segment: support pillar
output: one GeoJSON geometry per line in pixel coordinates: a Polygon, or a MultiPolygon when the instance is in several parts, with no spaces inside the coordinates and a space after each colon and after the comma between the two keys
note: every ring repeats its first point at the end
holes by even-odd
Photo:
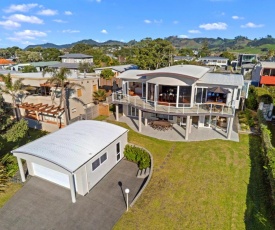
{"type": "Polygon", "coordinates": [[[229,119],[229,124],[228,128],[227,139],[230,139],[231,137],[233,125],[233,120],[234,118],[233,117],[229,119]]]}
{"type": "Polygon", "coordinates": [[[144,121],[145,126],[148,126],[148,118],[145,118],[144,121]]]}
{"type": "Polygon", "coordinates": [[[190,116],[187,116],[186,121],[186,129],[185,136],[185,140],[188,140],[190,127],[190,116]]]}
{"type": "Polygon", "coordinates": [[[75,203],[76,201],[76,191],[75,193],[76,190],[75,189],[74,176],[72,173],[70,176],[69,174],[69,178],[70,186],[71,194],[72,202],[75,203]]]}
{"type": "Polygon", "coordinates": [[[189,133],[191,133],[192,129],[192,117],[190,117],[190,122],[189,129],[189,133]]]}
{"type": "Polygon", "coordinates": [[[19,168],[21,178],[22,182],[25,182],[26,181],[25,174],[23,167],[23,165],[21,159],[22,158],[17,157],[17,160],[19,168]]]}
{"type": "Polygon", "coordinates": [[[139,108],[138,113],[139,122],[138,127],[138,131],[141,132],[142,130],[141,125],[142,127],[142,112],[139,108]]]}
{"type": "Polygon", "coordinates": [[[119,121],[119,106],[120,105],[116,104],[116,121],[119,121]]]}

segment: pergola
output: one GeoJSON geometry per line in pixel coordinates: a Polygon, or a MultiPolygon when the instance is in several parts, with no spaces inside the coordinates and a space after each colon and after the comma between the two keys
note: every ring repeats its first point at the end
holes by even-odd
{"type": "MultiPolygon", "coordinates": [[[[26,110],[28,114],[35,114],[36,116],[36,120],[40,121],[39,115],[51,115],[57,118],[59,117],[64,110],[64,108],[61,108],[58,106],[51,105],[45,104],[40,103],[36,104],[25,102],[27,103],[23,103],[18,107],[26,110]]],[[[58,123],[58,119],[57,120],[57,125],[58,123]]],[[[43,116],[42,119],[43,121],[43,116]]]]}

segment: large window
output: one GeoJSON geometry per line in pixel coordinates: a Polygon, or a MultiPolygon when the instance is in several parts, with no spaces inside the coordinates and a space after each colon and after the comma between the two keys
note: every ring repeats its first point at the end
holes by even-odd
{"type": "Polygon", "coordinates": [[[264,69],[263,72],[263,76],[269,76],[270,74],[270,69],[264,69]]]}

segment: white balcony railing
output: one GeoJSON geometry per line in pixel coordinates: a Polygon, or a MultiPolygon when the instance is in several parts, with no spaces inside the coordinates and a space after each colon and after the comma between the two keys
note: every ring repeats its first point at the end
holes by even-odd
{"type": "Polygon", "coordinates": [[[205,114],[226,115],[233,116],[235,113],[235,109],[234,107],[225,105],[225,104],[209,103],[195,104],[192,108],[190,104],[191,103],[178,103],[178,107],[176,107],[176,103],[169,103],[167,102],[164,106],[162,102],[160,105],[158,101],[146,101],[138,96],[132,96],[120,93],[113,93],[112,96],[112,101],[115,103],[132,105],[132,106],[140,108],[146,110],[150,111],[161,112],[170,114],[205,114]]]}

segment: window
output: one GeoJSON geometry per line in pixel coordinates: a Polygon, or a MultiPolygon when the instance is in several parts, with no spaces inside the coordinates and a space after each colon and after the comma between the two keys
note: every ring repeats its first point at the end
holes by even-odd
{"type": "Polygon", "coordinates": [[[81,89],[77,89],[77,96],[80,97],[82,96],[82,90],[81,89]]]}
{"type": "Polygon", "coordinates": [[[92,164],[92,168],[93,172],[97,167],[98,169],[98,167],[100,164],[99,158],[95,160],[92,164]]]}
{"type": "Polygon", "coordinates": [[[100,158],[101,165],[104,161],[106,161],[107,157],[107,153],[104,153],[100,158]]]}
{"type": "Polygon", "coordinates": [[[121,160],[120,159],[120,143],[118,143],[117,142],[116,147],[117,161],[121,160]]]}
{"type": "Polygon", "coordinates": [[[270,74],[270,69],[264,69],[263,72],[263,76],[269,76],[270,74]]]}

